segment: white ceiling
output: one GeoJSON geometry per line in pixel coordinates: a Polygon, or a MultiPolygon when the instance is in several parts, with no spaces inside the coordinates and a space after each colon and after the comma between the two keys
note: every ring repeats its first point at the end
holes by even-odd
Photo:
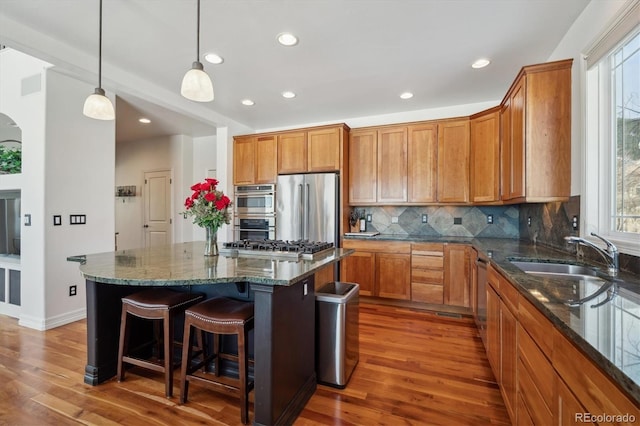
{"type": "MultiPolygon", "coordinates": [[[[215,101],[200,105],[179,97],[179,87],[183,75],[196,57],[196,0],[103,0],[103,85],[109,94],[118,94],[117,132],[119,140],[144,138],[147,131],[195,135],[211,134],[214,127],[232,121],[257,130],[326,122],[339,122],[350,118],[500,100],[522,66],[546,61],[589,0],[218,0],[201,0],[201,54],[213,51],[225,58],[223,65],[204,64],[214,83],[215,101]],[[282,47],[276,41],[276,35],[286,30],[301,38],[296,47],[282,47]],[[470,64],[482,56],[493,62],[482,70],[473,70],[470,64]],[[137,115],[148,115],[154,122],[141,131],[137,115]],[[297,93],[297,97],[287,101],[280,94],[287,89],[297,93]],[[400,100],[399,93],[409,90],[416,95],[410,100],[400,100]],[[257,104],[246,108],[239,101],[250,97],[257,104]]],[[[0,0],[0,42],[38,57],[96,84],[98,0],[0,0]]]]}

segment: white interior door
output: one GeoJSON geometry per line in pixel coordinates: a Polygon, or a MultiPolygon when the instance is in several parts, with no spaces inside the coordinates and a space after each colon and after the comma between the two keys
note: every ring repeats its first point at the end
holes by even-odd
{"type": "Polygon", "coordinates": [[[167,170],[144,173],[144,177],[145,185],[144,198],[144,246],[148,247],[172,243],[171,193],[171,173],[167,170]]]}

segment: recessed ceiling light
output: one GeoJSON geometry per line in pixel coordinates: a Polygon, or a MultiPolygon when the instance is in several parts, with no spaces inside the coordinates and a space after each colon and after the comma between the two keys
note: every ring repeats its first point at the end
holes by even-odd
{"type": "Polygon", "coordinates": [[[286,92],[282,92],[282,96],[285,98],[290,99],[296,97],[296,94],[294,92],[288,91],[284,91],[286,92]]]}
{"type": "Polygon", "coordinates": [[[292,34],[290,33],[285,32],[285,33],[278,34],[277,39],[280,44],[284,46],[294,46],[298,44],[298,38],[292,34]]]}
{"type": "Polygon", "coordinates": [[[413,93],[409,92],[405,92],[401,94],[400,93],[400,98],[403,99],[409,99],[413,97],[414,96],[413,93]]]}
{"type": "Polygon", "coordinates": [[[213,64],[221,64],[225,61],[222,57],[217,54],[213,53],[207,53],[205,56],[205,60],[210,63],[213,64]]]}
{"type": "Polygon", "coordinates": [[[476,69],[483,68],[490,64],[490,61],[487,59],[478,59],[472,64],[472,68],[476,69]]]}
{"type": "Polygon", "coordinates": [[[140,118],[138,121],[143,124],[147,124],[151,123],[151,120],[147,118],[140,118]]]}
{"type": "Polygon", "coordinates": [[[255,105],[255,102],[250,99],[245,99],[241,101],[242,104],[246,106],[251,106],[255,105]]]}

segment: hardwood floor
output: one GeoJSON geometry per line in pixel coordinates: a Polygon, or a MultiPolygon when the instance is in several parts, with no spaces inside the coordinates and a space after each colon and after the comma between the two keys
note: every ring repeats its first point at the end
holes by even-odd
{"type": "MultiPolygon", "coordinates": [[[[342,390],[320,385],[294,425],[461,425],[510,424],[499,390],[496,384],[472,319],[438,316],[433,313],[412,309],[360,303],[360,360],[346,389],[342,390]]],[[[84,367],[86,360],[86,324],[82,321],[44,332],[19,327],[15,319],[0,316],[0,425],[66,425],[83,424],[106,425],[144,425],[239,424],[238,398],[192,384],[187,405],[178,404],[177,380],[173,398],[165,399],[162,375],[137,368],[131,369],[123,383],[112,380],[95,387],[83,384],[84,367]]],[[[251,405],[250,420],[254,413],[251,405]]]]}

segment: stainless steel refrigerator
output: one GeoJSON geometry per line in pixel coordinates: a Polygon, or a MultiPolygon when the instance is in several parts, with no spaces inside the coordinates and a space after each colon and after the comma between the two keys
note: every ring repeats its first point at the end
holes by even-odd
{"type": "Polygon", "coordinates": [[[278,176],[276,188],[276,239],[293,241],[302,240],[333,243],[337,247],[339,228],[338,212],[339,198],[339,178],[337,173],[319,173],[315,174],[282,175],[278,176]]]}

